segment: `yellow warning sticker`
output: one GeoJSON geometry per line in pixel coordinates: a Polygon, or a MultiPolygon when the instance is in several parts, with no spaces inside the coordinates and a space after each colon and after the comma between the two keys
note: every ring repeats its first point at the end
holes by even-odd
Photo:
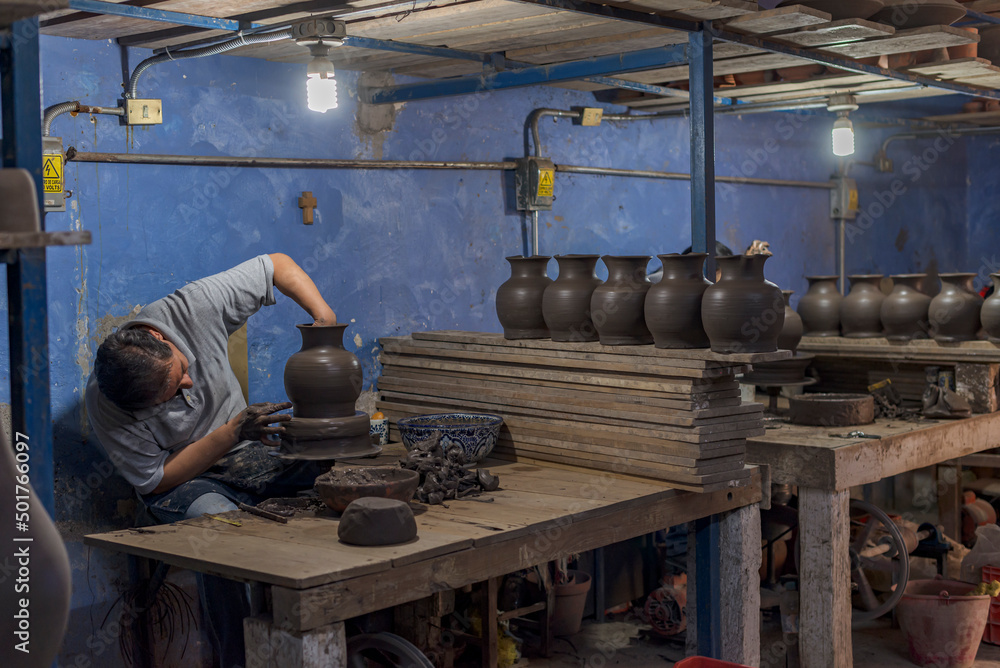
{"type": "Polygon", "coordinates": [[[62,194],[64,190],[63,179],[63,160],[61,155],[47,155],[44,157],[43,170],[44,193],[62,194]]]}
{"type": "Polygon", "coordinates": [[[554,170],[540,170],[539,182],[538,186],[537,195],[539,197],[553,197],[554,170]]]}
{"type": "Polygon", "coordinates": [[[859,207],[859,202],[858,193],[857,189],[853,189],[849,191],[849,201],[848,206],[849,210],[856,211],[859,207]]]}

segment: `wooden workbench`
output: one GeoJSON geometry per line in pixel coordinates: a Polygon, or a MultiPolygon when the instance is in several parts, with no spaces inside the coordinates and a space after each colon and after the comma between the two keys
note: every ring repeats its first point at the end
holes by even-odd
{"type": "MultiPolygon", "coordinates": [[[[476,500],[451,501],[445,507],[413,504],[419,531],[417,540],[403,545],[369,548],[344,545],[337,540],[337,516],[294,517],[285,525],[236,511],[225,516],[242,521],[242,527],[202,518],[135,531],[127,530],[86,536],[88,545],[160,560],[196,571],[270,586],[272,606],[270,619],[252,618],[247,621],[248,667],[313,668],[344,665],[344,619],[424,598],[437,592],[485,582],[514,571],[684,523],[711,518],[717,539],[720,583],[696,594],[698,607],[719,621],[719,658],[755,665],[759,658],[757,570],[761,561],[759,523],[760,478],[755,468],[749,485],[702,494],[679,491],[659,482],[613,474],[510,462],[488,461],[489,470],[500,476],[501,489],[476,500]]],[[[483,666],[495,665],[495,655],[484,657],[483,666]]],[[[399,455],[379,458],[392,464],[399,455]]],[[[711,556],[701,554],[699,564],[711,556]]]]}
{"type": "Polygon", "coordinates": [[[800,572],[800,653],[802,668],[848,668],[852,667],[850,569],[848,557],[850,488],[969,455],[1000,445],[1000,412],[960,420],[948,421],[925,420],[916,422],[881,419],[870,425],[844,428],[812,427],[785,424],[767,431],[764,436],[747,439],[747,462],[769,465],[772,483],[798,485],[799,510],[800,572]],[[858,428],[878,439],[848,439],[832,437],[831,434],[843,434],[858,428]]]}

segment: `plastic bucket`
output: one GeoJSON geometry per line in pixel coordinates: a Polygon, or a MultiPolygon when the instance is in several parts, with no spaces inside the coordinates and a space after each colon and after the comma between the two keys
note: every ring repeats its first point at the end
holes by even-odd
{"type": "Polygon", "coordinates": [[[987,596],[970,596],[976,585],[951,580],[917,580],[909,582],[896,608],[897,617],[908,643],[911,660],[919,666],[933,666],[937,668],[970,668],[973,664],[986,626],[991,598],[987,596]]]}
{"type": "Polygon", "coordinates": [[[574,570],[570,570],[566,573],[572,578],[566,583],[554,585],[555,601],[551,621],[553,634],[563,636],[576,634],[580,629],[587,596],[591,586],[591,577],[585,572],[574,570]]]}

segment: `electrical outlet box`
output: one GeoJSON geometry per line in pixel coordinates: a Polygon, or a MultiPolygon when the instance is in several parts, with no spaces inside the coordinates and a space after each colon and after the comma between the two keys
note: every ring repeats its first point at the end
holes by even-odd
{"type": "Polygon", "coordinates": [[[516,209],[522,211],[551,211],[554,198],[554,179],[555,167],[552,161],[544,158],[530,157],[516,160],[517,164],[515,175],[516,209]]]}
{"type": "Polygon", "coordinates": [[[597,108],[582,107],[574,109],[582,113],[578,120],[579,121],[579,125],[592,127],[601,125],[603,114],[603,109],[597,108]]]}
{"type": "Polygon", "coordinates": [[[44,212],[62,212],[66,210],[65,201],[65,180],[64,175],[65,159],[64,161],[62,138],[47,136],[43,138],[43,165],[42,170],[44,212]]]}
{"type": "Polygon", "coordinates": [[[162,101],[159,99],[127,99],[121,101],[121,106],[126,111],[121,118],[121,125],[149,125],[162,124],[162,101]]]}
{"type": "Polygon", "coordinates": [[[831,189],[830,206],[830,217],[834,219],[853,220],[857,217],[859,206],[858,192],[856,180],[844,177],[837,177],[830,180],[834,187],[831,189]]]}

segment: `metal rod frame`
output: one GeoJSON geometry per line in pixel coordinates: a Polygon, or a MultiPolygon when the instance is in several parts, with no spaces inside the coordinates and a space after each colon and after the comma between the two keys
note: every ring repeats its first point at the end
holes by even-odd
{"type": "Polygon", "coordinates": [[[225,30],[235,32],[248,28],[258,28],[267,27],[262,24],[252,23],[243,23],[231,19],[211,17],[156,9],[152,8],[106,2],[99,0],[69,0],[69,8],[80,11],[97,14],[112,15],[214,30],[225,30]]]}
{"type": "MultiPolygon", "coordinates": [[[[55,518],[54,499],[54,480],[47,316],[47,285],[45,248],[24,248],[8,254],[7,281],[12,417],[12,436],[25,435],[30,455],[29,475],[37,499],[51,516],[55,518]]],[[[26,169],[35,181],[42,230],[44,230],[42,163],[41,115],[38,17],[12,23],[10,32],[18,38],[5,40],[0,47],[0,92],[3,142],[2,167],[26,169]]]]}
{"type": "Polygon", "coordinates": [[[693,251],[707,253],[706,270],[708,276],[715,277],[715,249],[716,245],[715,212],[715,153],[713,87],[713,39],[707,30],[689,34],[690,81],[691,207],[691,231],[693,251]]]}

